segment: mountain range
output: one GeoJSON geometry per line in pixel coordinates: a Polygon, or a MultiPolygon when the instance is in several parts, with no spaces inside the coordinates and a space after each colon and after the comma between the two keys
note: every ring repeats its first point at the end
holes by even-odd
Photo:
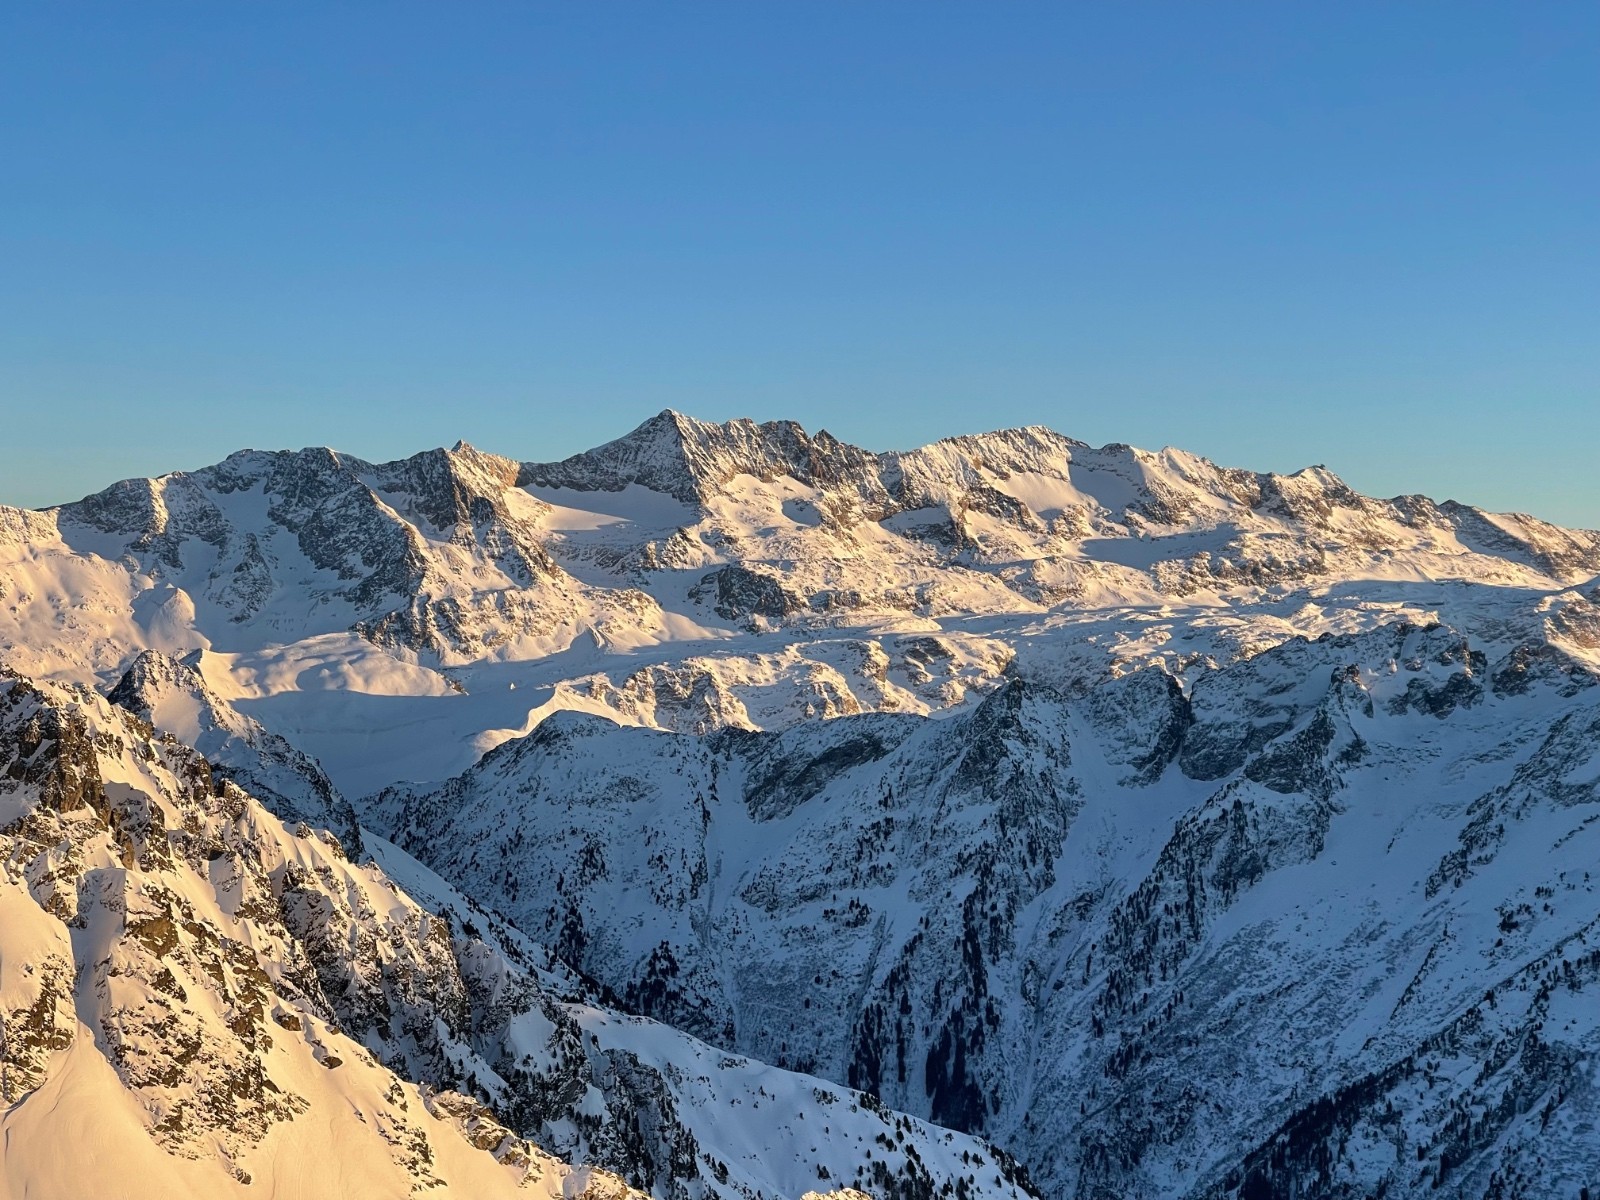
{"type": "Polygon", "coordinates": [[[666,411],[620,439],[556,463],[504,459],[463,444],[377,465],[325,449],[239,453],[208,469],[130,481],[53,510],[0,509],[0,835],[6,1134],[3,1186],[18,1196],[67,1196],[139,1175],[156,1195],[323,1195],[335,1169],[344,1195],[783,1196],[855,1187],[875,1197],[1579,1197],[1600,1188],[1600,899],[1600,534],[1418,496],[1365,498],[1320,466],[1285,476],[1227,468],[1181,451],[1087,446],[1039,426],[950,439],[910,452],[872,453],[788,422],[709,424],[666,411]]]}

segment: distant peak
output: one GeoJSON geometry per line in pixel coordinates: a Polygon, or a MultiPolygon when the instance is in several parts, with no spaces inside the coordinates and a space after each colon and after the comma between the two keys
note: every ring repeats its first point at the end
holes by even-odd
{"type": "Polygon", "coordinates": [[[667,408],[623,437],[557,463],[524,463],[520,480],[525,486],[551,486],[593,491],[616,491],[634,484],[669,495],[686,504],[703,505],[735,477],[745,474],[766,480],[786,475],[808,483],[823,478],[833,481],[851,480],[865,488],[878,490],[878,456],[842,442],[823,432],[812,438],[800,424],[784,420],[758,423],[745,417],[722,423],[704,422],[667,408]]]}

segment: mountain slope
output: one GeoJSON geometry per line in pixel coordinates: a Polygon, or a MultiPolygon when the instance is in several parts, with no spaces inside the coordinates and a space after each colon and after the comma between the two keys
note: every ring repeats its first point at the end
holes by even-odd
{"type": "Polygon", "coordinates": [[[215,772],[247,791],[285,821],[302,822],[333,831],[350,855],[359,855],[362,839],[353,808],[334,786],[316,762],[239,711],[214,691],[204,676],[205,653],[197,650],[181,661],[156,651],[143,651],[135,659],[107,697],[113,703],[203,754],[215,772]]]}

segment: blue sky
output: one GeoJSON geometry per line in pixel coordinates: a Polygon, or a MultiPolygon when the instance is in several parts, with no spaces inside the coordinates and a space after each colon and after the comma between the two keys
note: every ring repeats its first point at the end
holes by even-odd
{"type": "Polygon", "coordinates": [[[238,448],[329,444],[374,459],[465,439],[516,458],[556,458],[620,433],[668,405],[708,419],[789,417],[877,449],[1004,425],[1043,423],[1085,440],[1180,445],[1229,464],[1284,471],[1321,461],[1368,493],[1418,491],[1600,527],[1600,4],[904,4],[797,3],[5,5],[0,27],[0,502],[42,504],[73,498],[119,477],[199,466],[238,448]]]}

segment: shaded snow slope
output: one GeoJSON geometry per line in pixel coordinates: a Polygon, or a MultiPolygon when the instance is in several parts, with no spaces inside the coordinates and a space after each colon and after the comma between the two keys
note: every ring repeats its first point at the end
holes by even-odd
{"type": "Polygon", "coordinates": [[[1600,693],[1595,672],[1553,651],[1485,650],[1449,627],[1398,625],[1359,635],[1291,641],[1181,687],[1161,670],[1140,671],[1072,697],[1017,680],[946,722],[870,714],[766,734],[731,730],[704,739],[621,727],[596,716],[558,715],[439,789],[394,789],[372,805],[402,843],[643,1010],[734,1049],[853,1084],[943,1124],[987,1133],[1025,1160],[1049,1196],[1480,1195],[1570,1195],[1600,1169],[1592,1069],[1600,1040],[1600,693]]]}

